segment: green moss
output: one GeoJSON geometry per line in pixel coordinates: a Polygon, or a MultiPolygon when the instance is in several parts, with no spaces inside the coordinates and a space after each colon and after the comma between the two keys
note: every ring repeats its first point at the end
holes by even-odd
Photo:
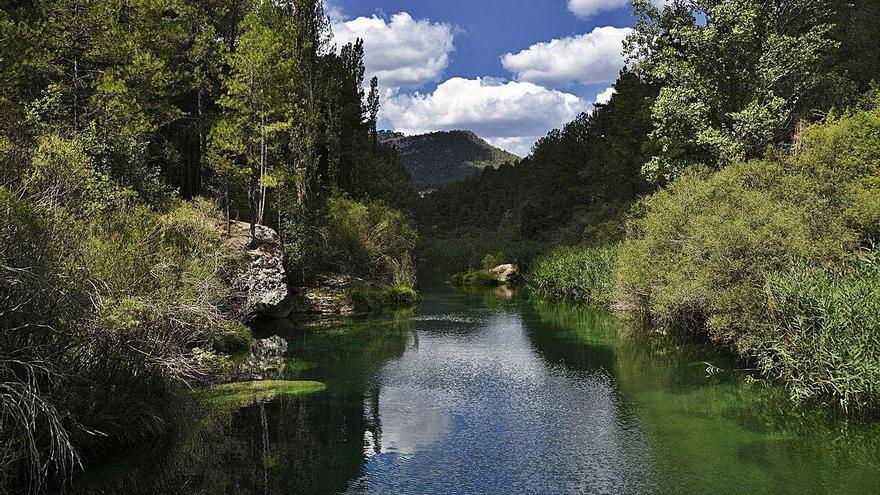
{"type": "Polygon", "coordinates": [[[417,304],[418,300],[418,295],[416,291],[409,287],[403,286],[390,286],[381,288],[365,287],[360,287],[349,290],[348,295],[357,313],[373,313],[388,310],[413,306],[417,304]]]}
{"type": "Polygon", "coordinates": [[[213,349],[219,353],[233,355],[248,351],[253,339],[250,329],[245,325],[239,322],[229,322],[219,331],[213,342],[213,349]]]}
{"type": "Polygon", "coordinates": [[[450,281],[455,285],[464,286],[471,286],[492,287],[500,285],[500,281],[485,270],[478,270],[476,271],[457,273],[451,277],[450,281]]]}
{"type": "Polygon", "coordinates": [[[214,405],[236,405],[258,400],[264,400],[285,395],[304,395],[319,392],[326,389],[326,385],[320,382],[308,381],[267,380],[265,381],[241,382],[224,384],[211,387],[205,390],[208,400],[214,405]]]}

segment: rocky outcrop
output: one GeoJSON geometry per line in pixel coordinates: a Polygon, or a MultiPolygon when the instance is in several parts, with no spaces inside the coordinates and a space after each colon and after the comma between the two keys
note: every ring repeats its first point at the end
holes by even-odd
{"type": "Polygon", "coordinates": [[[288,286],[284,264],[283,249],[278,235],[273,229],[260,225],[256,226],[254,239],[250,234],[250,224],[233,220],[228,236],[225,223],[220,226],[224,235],[224,243],[228,249],[244,253],[244,265],[233,277],[231,281],[233,289],[237,295],[237,311],[243,320],[249,320],[259,316],[274,318],[284,318],[290,315],[292,308],[292,299],[288,286]]]}
{"type": "Polygon", "coordinates": [[[516,283],[519,277],[519,273],[515,265],[509,264],[500,265],[490,270],[489,273],[500,283],[506,285],[516,283]]]}
{"type": "Polygon", "coordinates": [[[292,299],[291,309],[293,313],[308,315],[351,315],[356,312],[348,293],[349,289],[356,284],[364,285],[365,281],[347,276],[336,275],[320,277],[316,287],[296,289],[292,299]]]}

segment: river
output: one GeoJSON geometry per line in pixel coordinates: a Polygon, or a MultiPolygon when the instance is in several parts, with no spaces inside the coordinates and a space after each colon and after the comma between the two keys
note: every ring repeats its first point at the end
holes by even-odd
{"type": "Polygon", "coordinates": [[[75,486],[82,493],[133,494],[173,493],[188,494],[674,494],[847,494],[880,493],[880,425],[828,417],[812,408],[793,408],[778,387],[755,380],[728,357],[703,346],[656,335],[600,311],[570,305],[531,302],[509,291],[464,291],[442,288],[425,291],[423,304],[414,313],[325,324],[270,323],[255,328],[259,336],[279,335],[289,341],[289,378],[323,381],[328,390],[309,396],[276,398],[219,409],[181,402],[182,425],[167,442],[138,446],[90,468],[75,486]]]}

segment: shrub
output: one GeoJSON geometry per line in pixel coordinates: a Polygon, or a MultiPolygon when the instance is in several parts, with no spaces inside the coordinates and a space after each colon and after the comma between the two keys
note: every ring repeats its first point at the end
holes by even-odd
{"type": "Polygon", "coordinates": [[[615,246],[597,247],[559,247],[537,259],[527,277],[527,287],[534,294],[542,298],[554,300],[565,300],[602,306],[608,306],[612,303],[619,248],[615,246]]]}
{"type": "Polygon", "coordinates": [[[221,251],[212,207],[202,202],[176,204],[163,214],[138,204],[132,195],[104,180],[74,142],[52,138],[41,140],[21,184],[0,186],[0,316],[0,404],[23,404],[23,408],[4,408],[0,417],[0,478],[14,485],[30,480],[32,491],[39,491],[44,478],[67,474],[77,463],[82,451],[160,433],[170,412],[166,400],[177,384],[205,379],[211,372],[198,357],[196,349],[213,343],[229,348],[241,346],[250,335],[246,328],[236,326],[220,310],[230,292],[222,279],[227,258],[221,251]]]}
{"type": "Polygon", "coordinates": [[[373,282],[391,285],[413,286],[415,282],[415,271],[413,254],[417,241],[417,234],[406,217],[401,212],[376,201],[356,202],[340,195],[335,195],[329,201],[329,221],[328,243],[324,259],[327,269],[343,272],[350,275],[366,278],[373,282]]]}
{"type": "Polygon", "coordinates": [[[876,402],[878,352],[874,338],[878,311],[875,293],[868,289],[878,280],[864,268],[855,270],[846,262],[859,247],[870,245],[880,230],[880,211],[875,195],[880,174],[880,108],[831,118],[824,123],[805,127],[789,152],[773,151],[766,160],[735,164],[713,174],[692,171],[640,203],[638,213],[628,226],[628,238],[621,250],[617,292],[624,304],[646,310],[659,324],[707,333],[711,338],[727,343],[746,356],[758,356],[762,369],[787,381],[795,398],[831,397],[845,408],[876,402]]]}

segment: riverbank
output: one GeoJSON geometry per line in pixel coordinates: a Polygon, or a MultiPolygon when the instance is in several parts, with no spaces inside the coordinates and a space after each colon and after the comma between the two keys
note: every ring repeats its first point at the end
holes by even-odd
{"type": "Polygon", "coordinates": [[[783,382],[794,402],[819,403],[848,413],[874,415],[880,408],[880,261],[874,243],[880,233],[880,189],[880,109],[853,112],[803,129],[792,151],[763,160],[732,165],[720,171],[688,174],[641,202],[628,226],[629,235],[620,245],[603,247],[561,247],[537,258],[526,276],[527,285],[537,297],[586,303],[646,316],[657,326],[668,331],[684,332],[732,350],[766,377],[783,382]]]}
{"type": "Polygon", "coordinates": [[[817,409],[793,407],[782,389],[739,369],[734,358],[712,346],[649,333],[638,325],[586,306],[530,300],[517,295],[498,296],[494,290],[463,289],[422,285],[423,302],[415,314],[338,320],[333,324],[314,326],[281,319],[254,326],[256,338],[281,337],[290,343],[283,379],[322,382],[327,389],[314,395],[261,398],[228,408],[189,408],[189,422],[160,449],[128,449],[86,472],[74,489],[84,494],[146,495],[170,490],[180,494],[221,493],[231,486],[244,495],[343,493],[422,493],[430,490],[449,494],[527,492],[533,485],[548,493],[573,494],[585,491],[624,493],[728,493],[732,487],[754,493],[860,494],[880,487],[877,425],[836,416],[817,409]]]}

